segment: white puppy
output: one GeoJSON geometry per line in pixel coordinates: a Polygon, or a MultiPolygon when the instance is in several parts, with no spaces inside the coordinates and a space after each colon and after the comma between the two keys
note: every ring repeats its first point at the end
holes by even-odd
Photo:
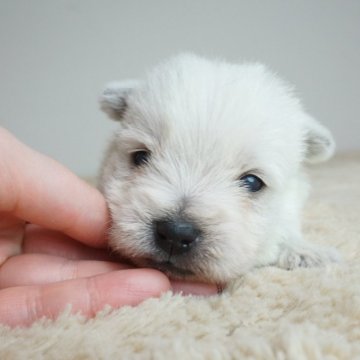
{"type": "Polygon", "coordinates": [[[304,241],[301,234],[300,217],[308,186],[303,170],[304,163],[314,163],[328,159],[334,152],[334,142],[330,132],[308,115],[288,85],[260,64],[233,65],[220,61],[211,61],[192,55],[181,55],[163,63],[152,71],[144,82],[112,83],[104,92],[101,99],[102,109],[120,125],[111,142],[104,160],[100,177],[100,188],[106,196],[112,216],[112,225],[110,235],[112,248],[138,265],[158,268],[171,276],[223,283],[240,275],[252,268],[272,264],[288,269],[321,265],[337,259],[337,252],[330,248],[322,248],[304,241]]]}

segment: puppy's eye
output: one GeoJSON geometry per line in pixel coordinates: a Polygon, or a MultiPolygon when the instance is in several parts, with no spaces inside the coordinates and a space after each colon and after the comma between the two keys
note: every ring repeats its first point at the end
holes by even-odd
{"type": "Polygon", "coordinates": [[[246,187],[250,192],[257,192],[261,190],[265,185],[263,181],[258,177],[256,175],[250,174],[246,174],[248,175],[245,175],[240,178],[241,184],[241,185],[246,187]]]}
{"type": "Polygon", "coordinates": [[[144,164],[148,161],[150,154],[150,152],[146,150],[140,150],[131,154],[132,163],[136,166],[140,166],[144,164]]]}

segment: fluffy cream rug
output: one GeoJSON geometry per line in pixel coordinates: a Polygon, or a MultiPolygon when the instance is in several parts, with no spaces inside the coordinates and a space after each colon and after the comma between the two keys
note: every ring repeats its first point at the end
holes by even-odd
{"type": "Polygon", "coordinates": [[[35,358],[58,359],[216,359],[351,359],[360,358],[360,155],[337,157],[325,165],[310,169],[313,185],[312,195],[306,209],[304,226],[307,237],[315,242],[334,244],[342,253],[345,261],[341,264],[319,269],[301,269],[290,272],[271,267],[263,268],[252,272],[232,284],[222,295],[209,298],[183,297],[167,293],[160,299],[151,299],[134,308],[128,307],[113,311],[103,311],[94,319],[86,321],[78,316],[72,316],[65,312],[56,322],[43,320],[26,329],[10,329],[0,326],[0,359],[28,359],[35,358]]]}

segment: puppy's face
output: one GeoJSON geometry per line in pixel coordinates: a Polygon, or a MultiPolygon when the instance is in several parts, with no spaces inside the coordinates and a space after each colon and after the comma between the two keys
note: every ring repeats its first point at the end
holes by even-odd
{"type": "Polygon", "coordinates": [[[305,113],[286,85],[260,65],[244,65],[238,66],[217,62],[211,62],[192,56],[180,56],[156,68],[143,83],[109,86],[102,98],[102,107],[112,117],[120,121],[120,127],[113,138],[103,163],[100,185],[108,201],[112,217],[111,246],[138,265],[155,267],[174,277],[189,278],[215,282],[224,282],[241,274],[255,266],[275,262],[280,242],[292,237],[299,237],[299,213],[304,195],[304,180],[300,171],[303,160],[313,161],[325,159],[331,154],[333,146],[330,134],[305,113]]]}

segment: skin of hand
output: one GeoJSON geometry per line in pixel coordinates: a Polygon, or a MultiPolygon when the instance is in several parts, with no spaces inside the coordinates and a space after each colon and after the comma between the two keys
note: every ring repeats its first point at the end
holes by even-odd
{"type": "Polygon", "coordinates": [[[0,127],[0,323],[12,326],[26,326],[43,317],[54,319],[70,304],[73,313],[81,313],[89,318],[107,305],[116,308],[126,305],[136,305],[149,297],[157,297],[168,290],[196,295],[210,295],[218,293],[215,285],[170,280],[158,270],[133,268],[127,264],[114,262],[106,250],[106,235],[110,220],[105,200],[100,192],[79,178],[54,160],[36,152],[20,142],[6,130],[0,127]]]}

